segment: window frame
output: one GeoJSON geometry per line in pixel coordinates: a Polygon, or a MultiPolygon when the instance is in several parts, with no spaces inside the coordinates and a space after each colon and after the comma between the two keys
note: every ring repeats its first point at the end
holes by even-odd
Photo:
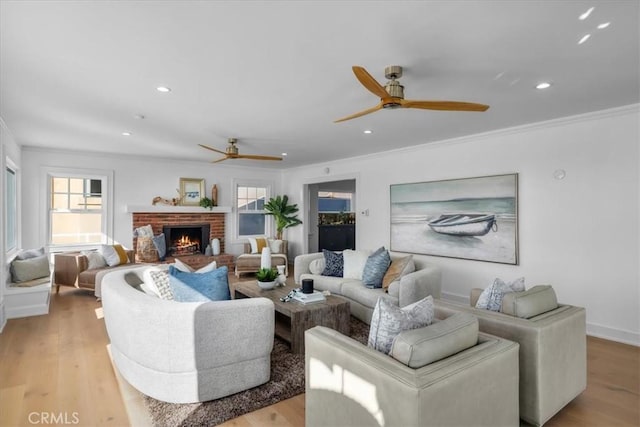
{"type": "MultiPolygon", "coordinates": [[[[107,170],[85,169],[71,168],[43,168],[43,172],[44,204],[42,211],[42,224],[45,224],[42,238],[50,252],[59,252],[85,250],[98,248],[102,244],[110,244],[114,243],[113,234],[113,170],[107,170]],[[53,244],[51,235],[52,229],[51,225],[52,217],[52,187],[51,183],[53,178],[76,178],[96,180],[101,180],[101,195],[102,203],[101,232],[102,236],[99,243],[53,244]]],[[[96,213],[95,210],[87,210],[87,213],[96,213]]]]}
{"type": "Polygon", "coordinates": [[[7,156],[5,159],[5,168],[3,180],[3,190],[5,193],[3,219],[4,243],[3,241],[5,255],[8,259],[18,252],[21,245],[21,235],[20,231],[21,225],[21,214],[20,191],[20,167],[7,156]],[[13,211],[14,217],[14,225],[13,229],[14,233],[14,246],[10,248],[7,239],[8,238],[9,216],[9,201],[7,198],[6,184],[7,186],[7,172],[9,171],[13,172],[15,184],[14,189],[14,207],[13,211]]]}
{"type": "MultiPolygon", "coordinates": [[[[232,193],[233,195],[233,234],[235,242],[244,242],[248,237],[263,236],[271,236],[274,230],[273,223],[273,219],[262,210],[265,216],[265,227],[264,234],[241,235],[239,230],[240,226],[240,215],[243,215],[238,208],[238,187],[244,187],[263,188],[266,190],[265,199],[265,203],[272,197],[274,185],[272,181],[264,180],[238,180],[234,179],[232,183],[233,187],[232,193]]],[[[251,215],[259,213],[256,212],[252,213],[246,213],[251,215]]]]}

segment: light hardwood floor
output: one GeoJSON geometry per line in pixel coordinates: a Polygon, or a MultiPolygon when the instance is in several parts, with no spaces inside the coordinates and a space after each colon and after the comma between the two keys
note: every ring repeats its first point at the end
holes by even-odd
{"type": "MultiPolygon", "coordinates": [[[[142,426],[144,414],[132,414],[130,420],[123,402],[128,396],[120,392],[106,348],[108,341],[103,321],[95,315],[100,313],[100,305],[89,291],[62,287],[59,295],[52,295],[49,315],[9,320],[0,338],[0,426],[59,425],[69,424],[83,426],[142,426]]],[[[640,426],[640,348],[588,336],[588,389],[546,424],[550,427],[561,426],[640,426]]],[[[227,422],[224,426],[304,426],[304,394],[227,422]]]]}

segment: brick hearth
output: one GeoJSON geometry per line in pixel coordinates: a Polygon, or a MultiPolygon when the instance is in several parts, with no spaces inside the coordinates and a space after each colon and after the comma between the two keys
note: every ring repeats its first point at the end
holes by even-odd
{"type": "MultiPolygon", "coordinates": [[[[151,224],[155,236],[163,232],[163,226],[194,224],[199,224],[208,223],[210,226],[210,239],[219,238],[221,245],[221,256],[215,258],[219,265],[227,265],[231,270],[233,267],[233,256],[225,254],[225,241],[224,237],[225,229],[225,214],[212,212],[200,213],[171,213],[135,212],[132,215],[133,229],[151,224]]],[[[133,249],[136,250],[138,238],[134,237],[133,242],[133,249]]]]}

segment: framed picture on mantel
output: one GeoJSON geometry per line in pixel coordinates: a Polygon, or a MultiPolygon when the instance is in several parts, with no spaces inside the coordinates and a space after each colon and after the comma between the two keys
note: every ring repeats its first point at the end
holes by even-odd
{"type": "Polygon", "coordinates": [[[200,200],[204,197],[205,185],[205,179],[184,178],[180,178],[180,189],[181,205],[188,206],[199,206],[200,200]]]}

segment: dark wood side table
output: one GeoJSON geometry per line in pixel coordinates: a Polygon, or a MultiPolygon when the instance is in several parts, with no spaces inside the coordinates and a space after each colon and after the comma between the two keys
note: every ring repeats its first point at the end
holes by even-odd
{"type": "Polygon", "coordinates": [[[241,298],[264,297],[273,301],[275,308],[275,335],[290,343],[292,353],[304,354],[304,332],[315,326],[325,326],[336,330],[349,337],[350,331],[350,305],[348,301],[336,296],[328,296],[324,302],[309,304],[305,305],[294,301],[282,302],[280,298],[287,295],[293,288],[289,286],[275,288],[271,290],[263,290],[258,287],[256,280],[238,282],[231,285],[234,290],[235,299],[241,298]]]}

